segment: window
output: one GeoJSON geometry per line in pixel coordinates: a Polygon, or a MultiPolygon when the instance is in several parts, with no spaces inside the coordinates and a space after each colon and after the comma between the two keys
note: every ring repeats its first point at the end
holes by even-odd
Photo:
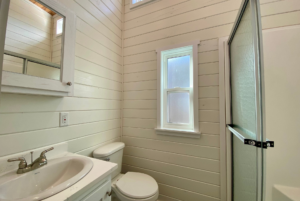
{"type": "Polygon", "coordinates": [[[159,88],[158,93],[158,116],[156,132],[159,134],[189,137],[199,137],[200,133],[199,131],[198,114],[198,46],[199,42],[195,42],[182,45],[178,45],[157,50],[158,58],[158,84],[159,88]]]}
{"type": "Polygon", "coordinates": [[[56,23],[56,36],[58,36],[62,35],[63,29],[63,18],[61,18],[57,20],[56,23]]]}
{"type": "Polygon", "coordinates": [[[151,1],[155,1],[153,0],[130,0],[130,8],[133,8],[147,3],[151,1]]]}

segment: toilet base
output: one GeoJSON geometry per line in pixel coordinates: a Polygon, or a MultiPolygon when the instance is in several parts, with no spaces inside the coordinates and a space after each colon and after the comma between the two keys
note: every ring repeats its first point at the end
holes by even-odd
{"type": "Polygon", "coordinates": [[[124,176],[124,174],[120,174],[118,175],[114,178],[113,179],[111,184],[112,186],[112,197],[111,201],[157,201],[158,197],[158,193],[155,195],[151,197],[142,199],[137,199],[129,198],[123,195],[119,197],[123,197],[124,200],[120,199],[117,195],[117,193],[121,194],[119,193],[121,192],[114,192],[119,190],[117,190],[115,184],[120,178],[124,176]]]}

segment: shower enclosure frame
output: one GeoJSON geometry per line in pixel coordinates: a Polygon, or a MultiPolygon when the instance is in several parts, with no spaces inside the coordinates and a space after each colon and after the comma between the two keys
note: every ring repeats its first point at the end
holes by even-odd
{"type": "MultiPolygon", "coordinates": [[[[231,95],[230,72],[230,45],[232,41],[240,22],[247,4],[249,3],[251,7],[251,17],[253,32],[253,39],[255,59],[255,74],[256,110],[256,141],[266,142],[265,131],[265,118],[264,95],[264,81],[263,62],[262,29],[260,17],[260,7],[259,0],[243,0],[232,30],[230,36],[219,38],[219,78],[220,88],[219,92],[220,116],[220,148],[221,154],[220,158],[221,188],[221,200],[231,201],[233,199],[232,186],[232,152],[231,148],[232,144],[232,133],[225,127],[231,124],[231,95]]],[[[257,201],[265,201],[265,149],[261,148],[256,148],[257,172],[256,178],[257,196],[257,201]]]]}

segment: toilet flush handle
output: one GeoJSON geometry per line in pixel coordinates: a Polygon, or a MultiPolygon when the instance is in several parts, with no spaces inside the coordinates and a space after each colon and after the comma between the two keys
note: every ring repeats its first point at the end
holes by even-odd
{"type": "Polygon", "coordinates": [[[110,196],[112,195],[112,191],[105,193],[109,196],[110,196]]]}

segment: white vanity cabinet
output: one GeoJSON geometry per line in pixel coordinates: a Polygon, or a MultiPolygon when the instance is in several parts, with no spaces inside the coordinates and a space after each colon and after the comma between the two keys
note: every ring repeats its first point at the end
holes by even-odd
{"type": "Polygon", "coordinates": [[[108,177],[93,185],[88,187],[88,189],[84,192],[83,193],[79,192],[81,194],[78,196],[75,195],[67,199],[67,201],[111,201],[111,196],[107,195],[111,192],[111,176],[108,176],[108,177]]]}
{"type": "Polygon", "coordinates": [[[92,192],[91,193],[88,197],[82,200],[86,201],[111,201],[111,196],[109,196],[108,197],[107,192],[111,192],[111,183],[112,182],[108,181],[106,182],[102,185],[92,192]]]}

